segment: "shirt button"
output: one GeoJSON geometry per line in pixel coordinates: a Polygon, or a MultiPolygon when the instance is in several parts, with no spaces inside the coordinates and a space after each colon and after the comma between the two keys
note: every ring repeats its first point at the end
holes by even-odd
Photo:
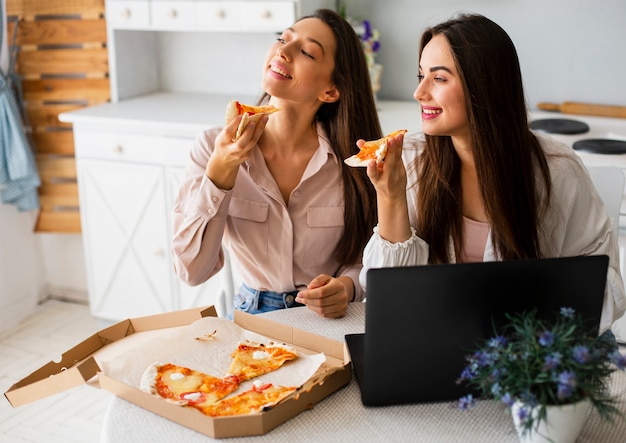
{"type": "Polygon", "coordinates": [[[215,212],[213,208],[209,208],[211,209],[208,209],[208,213],[212,215],[215,212]]]}
{"type": "Polygon", "coordinates": [[[220,199],[216,196],[212,196],[211,200],[215,203],[217,203],[219,200],[220,199]]]}
{"type": "Polygon", "coordinates": [[[300,195],[300,191],[295,191],[294,194],[295,197],[298,197],[300,195]]]}

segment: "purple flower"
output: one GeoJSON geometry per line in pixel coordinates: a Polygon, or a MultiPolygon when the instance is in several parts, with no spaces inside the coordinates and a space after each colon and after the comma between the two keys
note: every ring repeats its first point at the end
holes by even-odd
{"type": "Polygon", "coordinates": [[[521,406],[523,407],[520,407],[517,413],[517,416],[520,422],[523,424],[530,418],[530,408],[526,406],[521,406]]]}
{"type": "Polygon", "coordinates": [[[500,396],[502,390],[499,383],[497,382],[493,384],[491,388],[491,394],[496,398],[500,396]]]}
{"type": "Polygon", "coordinates": [[[555,352],[545,357],[544,362],[544,370],[548,371],[551,370],[555,369],[561,362],[562,355],[558,352],[555,352]]]}
{"type": "Polygon", "coordinates": [[[539,334],[539,338],[538,340],[540,345],[546,347],[551,346],[554,342],[554,335],[549,331],[544,331],[539,334]]]}
{"type": "Polygon", "coordinates": [[[574,317],[575,311],[573,308],[569,307],[562,307],[560,310],[561,315],[566,318],[572,319],[574,317]]]}
{"type": "Polygon", "coordinates": [[[574,360],[580,364],[583,364],[589,360],[590,353],[588,348],[582,345],[578,345],[573,348],[572,354],[573,353],[574,360]]]}
{"type": "Polygon", "coordinates": [[[369,20],[364,20],[363,23],[365,31],[362,37],[362,40],[366,41],[370,39],[372,36],[373,35],[372,32],[371,24],[369,20]]]}
{"type": "Polygon", "coordinates": [[[560,373],[558,381],[560,385],[561,384],[570,386],[575,387],[576,385],[576,374],[571,371],[567,370],[560,373]]]}
{"type": "Polygon", "coordinates": [[[471,380],[474,378],[475,374],[472,370],[470,366],[466,366],[463,370],[460,377],[461,380],[471,380]]]}
{"type": "Polygon", "coordinates": [[[467,410],[474,406],[475,404],[475,399],[474,399],[472,394],[469,394],[459,399],[459,409],[463,410],[467,410]]]}
{"type": "Polygon", "coordinates": [[[491,338],[488,343],[488,346],[494,348],[499,349],[504,347],[507,345],[507,341],[505,337],[501,336],[498,336],[491,338]]]}
{"type": "Polygon", "coordinates": [[[561,384],[558,385],[557,393],[557,397],[562,400],[571,397],[573,390],[572,386],[561,384]]]}
{"type": "Polygon", "coordinates": [[[501,397],[501,401],[504,403],[509,407],[511,407],[514,403],[515,401],[508,391],[501,397]]]}
{"type": "Polygon", "coordinates": [[[569,398],[572,394],[575,387],[577,383],[576,376],[572,371],[564,371],[559,374],[558,381],[557,397],[560,399],[565,399],[569,398]]]}
{"type": "Polygon", "coordinates": [[[493,360],[492,360],[491,356],[488,352],[482,351],[478,351],[480,352],[476,352],[472,357],[471,360],[478,368],[487,366],[487,365],[491,364],[493,360]]]}

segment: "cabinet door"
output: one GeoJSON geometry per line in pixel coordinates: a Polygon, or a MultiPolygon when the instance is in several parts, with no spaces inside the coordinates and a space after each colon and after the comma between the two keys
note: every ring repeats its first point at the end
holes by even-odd
{"type": "Polygon", "coordinates": [[[163,167],[157,166],[83,159],[78,161],[78,177],[82,226],[85,251],[91,312],[94,316],[115,320],[169,311],[173,308],[172,295],[171,262],[169,256],[168,214],[164,203],[165,189],[163,167]]]}
{"type": "MultiPolygon", "coordinates": [[[[176,294],[175,306],[179,309],[184,309],[201,306],[214,305],[221,317],[225,315],[232,310],[226,304],[230,297],[225,297],[225,291],[229,289],[228,280],[229,276],[226,270],[222,270],[203,284],[195,287],[189,286],[174,276],[175,281],[175,285],[177,289],[176,294]]],[[[169,192],[167,197],[169,212],[168,220],[171,220],[171,216],[173,209],[173,202],[184,177],[184,168],[166,168],[167,185],[169,192]]]]}

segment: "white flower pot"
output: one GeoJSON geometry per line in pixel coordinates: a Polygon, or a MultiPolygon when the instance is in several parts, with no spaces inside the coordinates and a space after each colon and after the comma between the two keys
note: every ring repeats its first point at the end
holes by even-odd
{"type": "Polygon", "coordinates": [[[531,412],[534,421],[532,429],[523,436],[523,427],[519,419],[519,412],[523,404],[519,402],[514,403],[511,409],[513,420],[520,442],[525,443],[574,443],[582,430],[586,420],[590,405],[589,400],[584,400],[577,403],[557,406],[547,406],[546,411],[546,419],[537,425],[537,417],[538,411],[535,407],[531,412]]]}

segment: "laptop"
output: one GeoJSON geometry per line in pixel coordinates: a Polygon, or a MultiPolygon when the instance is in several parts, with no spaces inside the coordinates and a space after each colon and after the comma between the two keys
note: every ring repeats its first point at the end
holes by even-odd
{"type": "Polygon", "coordinates": [[[506,321],[505,314],[537,309],[538,316],[548,318],[558,313],[561,307],[572,307],[590,321],[590,333],[598,333],[603,303],[609,258],[605,255],[494,262],[449,264],[369,269],[367,276],[365,334],[350,334],[345,337],[361,393],[362,403],[366,406],[379,406],[456,400],[472,391],[466,386],[456,383],[466,363],[465,357],[506,321]]]}

